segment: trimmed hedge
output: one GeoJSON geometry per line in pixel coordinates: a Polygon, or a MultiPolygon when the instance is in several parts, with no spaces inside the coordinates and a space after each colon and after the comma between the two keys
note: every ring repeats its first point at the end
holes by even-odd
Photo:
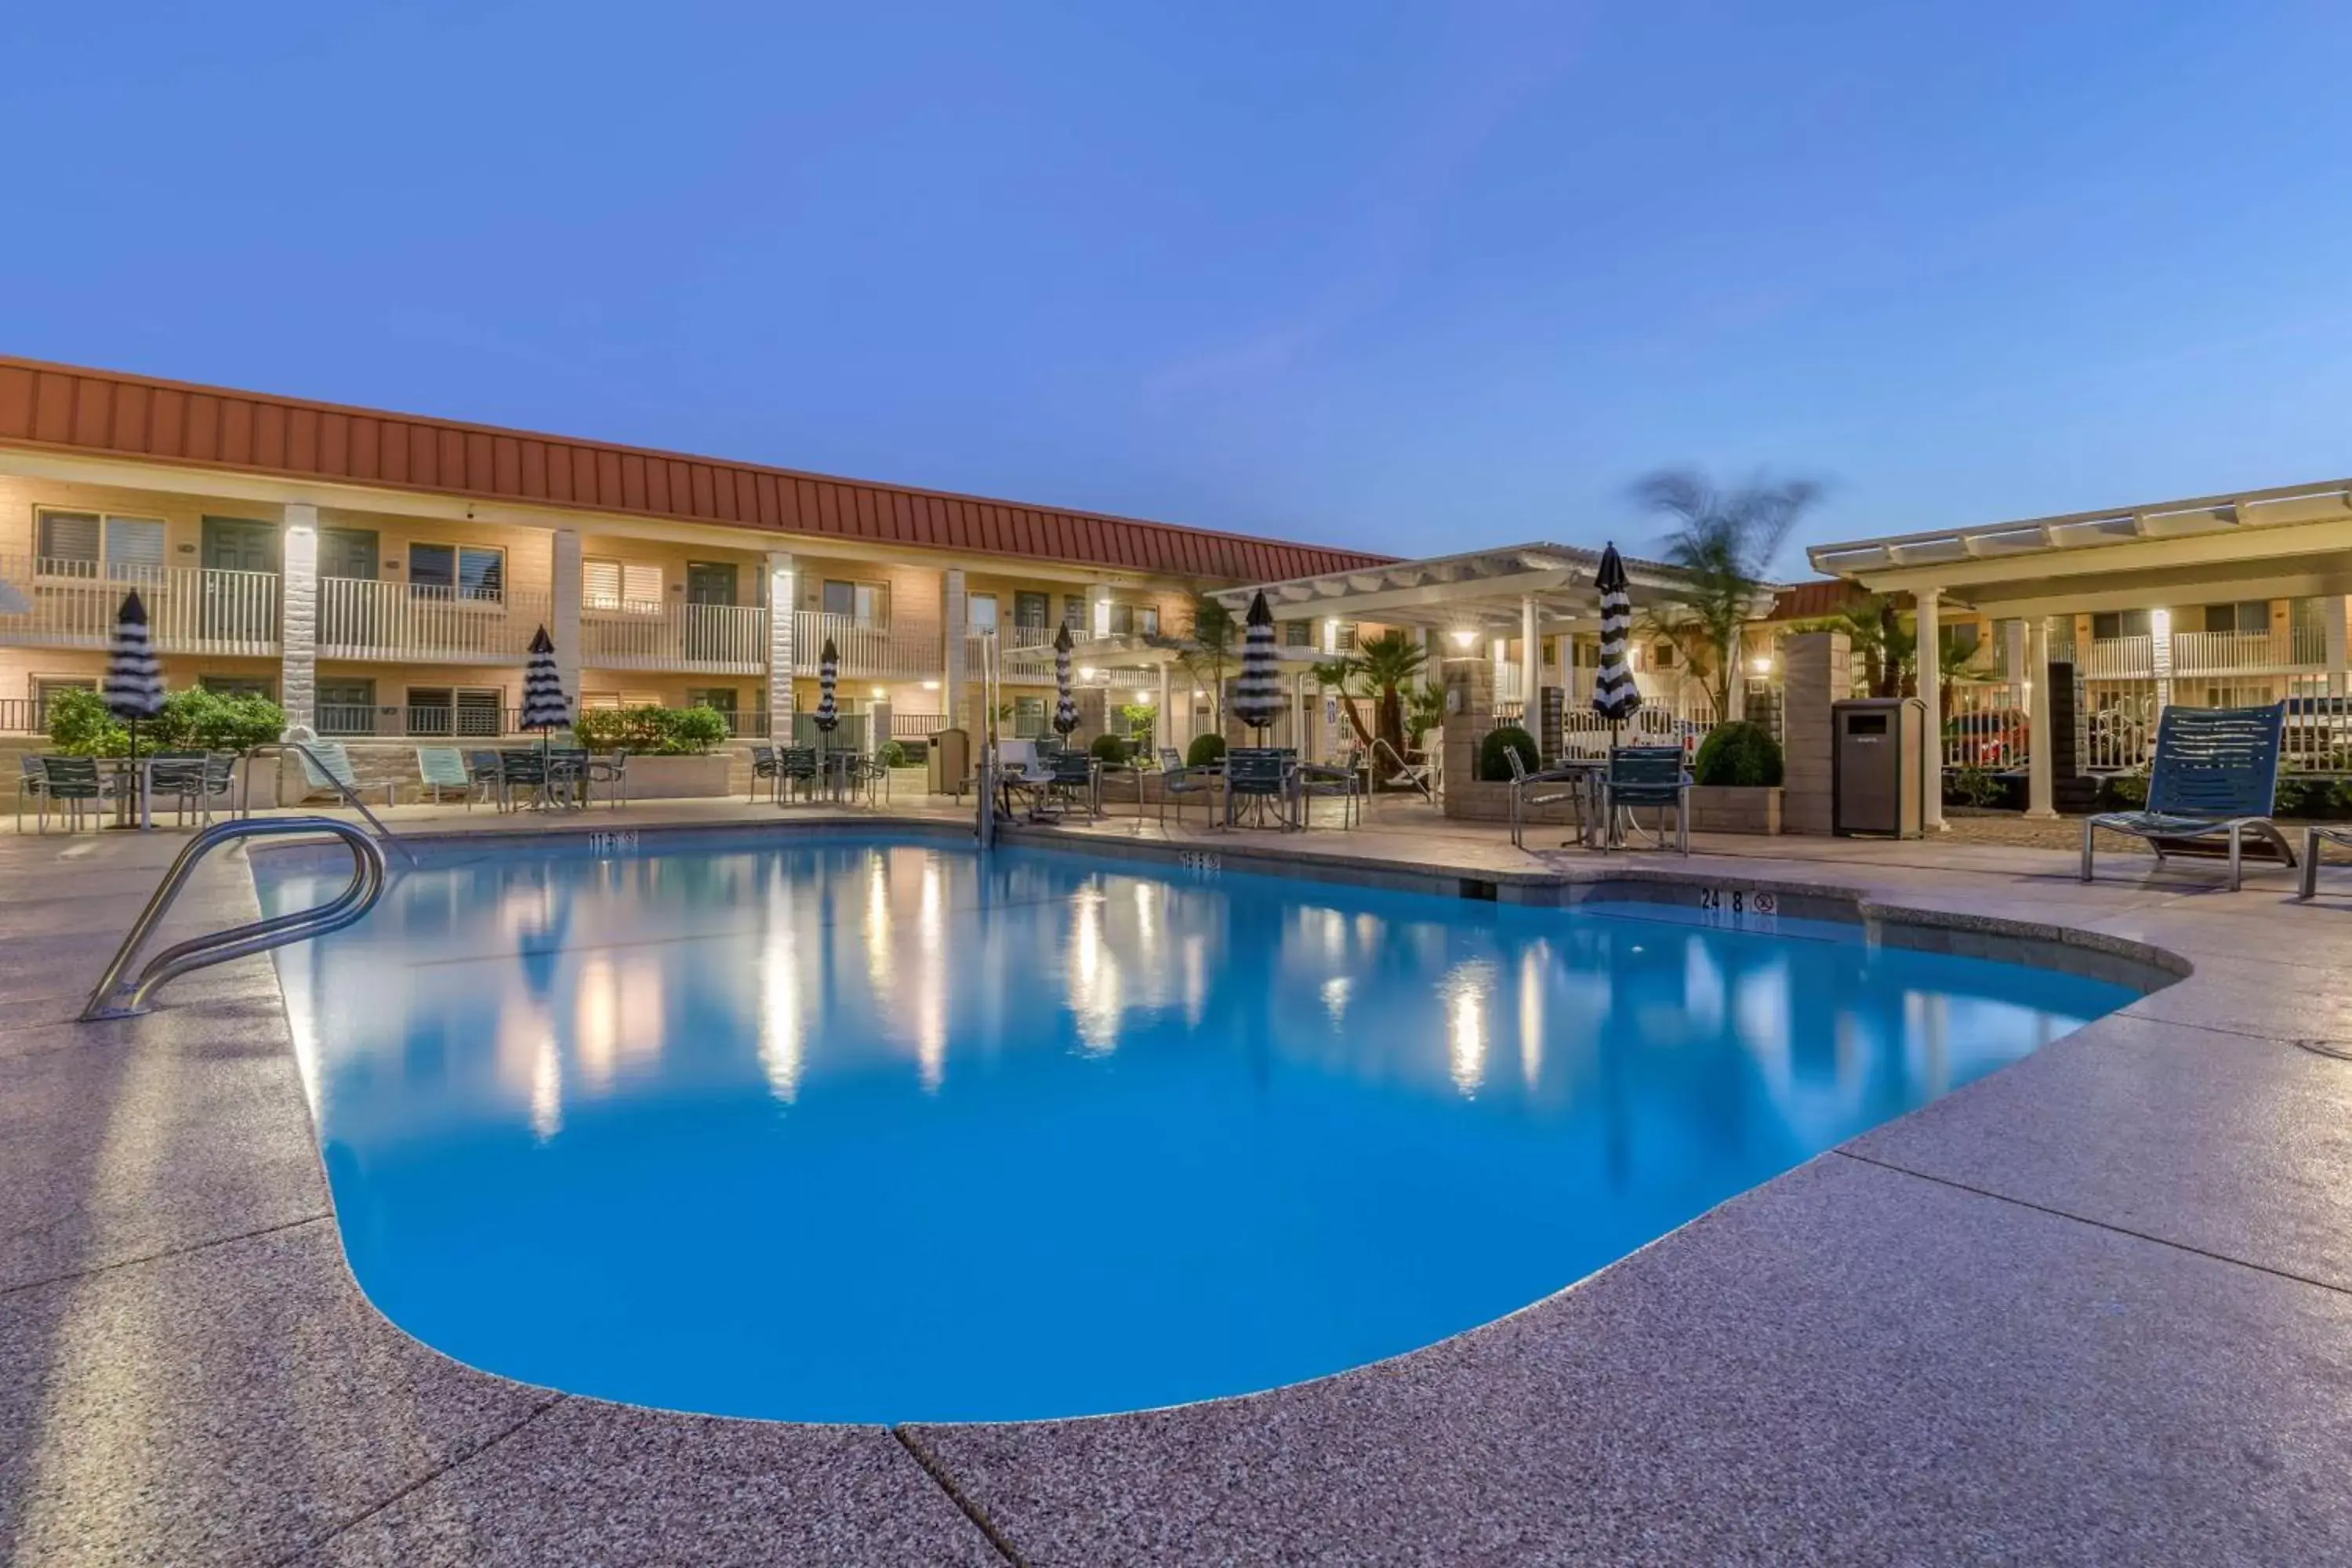
{"type": "Polygon", "coordinates": [[[1507,725],[1491,731],[1482,741],[1478,753],[1477,774],[1480,780],[1487,782],[1509,782],[1512,776],[1506,752],[1517,752],[1526,771],[1534,772],[1539,767],[1539,751],[1534,738],[1523,728],[1507,725]]]}
{"type": "Polygon", "coordinates": [[[1088,748],[1094,758],[1107,764],[1124,764],[1131,759],[1130,747],[1126,738],[1107,732],[1095,737],[1088,748]]]}
{"type": "Polygon", "coordinates": [[[1188,767],[1206,766],[1222,761],[1226,756],[1227,743],[1222,735],[1212,732],[1196,736],[1188,746],[1184,762],[1188,767]]]}
{"type": "Polygon", "coordinates": [[[723,715],[707,705],[682,709],[646,705],[622,709],[592,709],[580,711],[572,730],[581,745],[593,751],[619,751],[637,754],[698,754],[728,740],[729,727],[723,715]]]}
{"type": "Polygon", "coordinates": [[[1782,784],[1784,767],[1781,747],[1764,728],[1749,721],[1734,721],[1717,726],[1699,746],[1693,770],[1694,783],[1708,786],[1769,787],[1782,784]]]}

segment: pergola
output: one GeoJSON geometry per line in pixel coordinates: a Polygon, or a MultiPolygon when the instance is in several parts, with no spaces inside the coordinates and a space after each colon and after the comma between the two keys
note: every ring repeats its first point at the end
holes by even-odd
{"type": "MultiPolygon", "coordinates": [[[[2048,666],[2048,619],[2052,615],[2141,608],[2219,595],[2237,599],[2338,596],[2352,593],[2352,480],[2337,480],[1815,546],[1808,553],[1816,570],[1856,582],[1873,593],[1909,593],[1916,601],[1920,695],[1927,709],[1927,821],[1941,823],[1940,607],[1946,600],[1994,617],[2021,619],[2025,626],[2027,670],[2036,676],[2048,666]]],[[[2051,707],[2046,679],[2029,681],[2029,816],[2053,816],[2051,707]]],[[[2341,604],[2328,622],[2330,683],[2340,688],[2345,663],[2345,616],[2341,604]]]]}
{"type": "MultiPolygon", "coordinates": [[[[1363,621],[1446,635],[1459,652],[1495,639],[1519,638],[1523,693],[1538,689],[1540,639],[1545,636],[1598,629],[1599,595],[1593,584],[1601,554],[1598,551],[1548,542],[1535,542],[1410,561],[1223,591],[1214,595],[1238,616],[1262,590],[1277,622],[1323,621],[1333,626],[1363,621]]],[[[1656,563],[1622,557],[1636,606],[1660,605],[1683,581],[1680,573],[1656,563]]]]}

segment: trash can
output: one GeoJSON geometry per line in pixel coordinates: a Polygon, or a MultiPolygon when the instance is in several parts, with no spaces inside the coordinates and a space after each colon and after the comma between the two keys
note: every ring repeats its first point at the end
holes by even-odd
{"type": "Polygon", "coordinates": [[[1923,833],[1925,773],[1925,705],[1915,698],[1846,700],[1833,703],[1832,833],[1841,836],[1881,836],[1902,838],[1917,837],[1923,833]]]}
{"type": "Polygon", "coordinates": [[[927,763],[927,786],[929,794],[960,796],[972,782],[972,762],[969,732],[960,728],[949,728],[932,734],[929,740],[927,763]]]}

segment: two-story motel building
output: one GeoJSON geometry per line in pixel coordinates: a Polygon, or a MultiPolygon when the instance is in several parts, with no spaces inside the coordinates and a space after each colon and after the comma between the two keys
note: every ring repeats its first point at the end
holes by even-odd
{"type": "Polygon", "coordinates": [[[892,733],[912,738],[973,719],[970,700],[982,642],[995,635],[1015,731],[1039,733],[1050,707],[1052,637],[1066,623],[1103,700],[1155,705],[1180,742],[1208,710],[1166,658],[1196,592],[1376,565],[1383,557],[1199,529],[0,357],[0,577],[29,609],[0,615],[0,731],[37,731],[47,696],[99,680],[116,605],[135,585],[147,601],[168,685],[262,691],[321,734],[379,737],[493,735],[511,727],[528,643],[543,624],[552,636],[567,689],[583,705],[709,703],[746,735],[786,735],[814,705],[818,650],[829,637],[841,656],[840,698],[853,713],[887,713],[892,733]]]}

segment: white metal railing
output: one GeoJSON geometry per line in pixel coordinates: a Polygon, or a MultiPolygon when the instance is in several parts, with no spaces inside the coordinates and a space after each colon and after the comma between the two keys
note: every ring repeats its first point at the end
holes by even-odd
{"type": "Polygon", "coordinates": [[[2080,674],[2089,679],[2140,679],[2155,674],[2154,638],[2146,635],[2092,639],[2077,662],[2080,674]]]}
{"type": "Polygon", "coordinates": [[[795,670],[800,675],[816,675],[823,646],[829,637],[840,657],[842,676],[858,678],[918,679],[939,678],[943,672],[944,652],[938,636],[895,629],[889,625],[861,621],[854,616],[824,612],[800,611],[794,613],[793,648],[795,670]]]}
{"type": "Polygon", "coordinates": [[[2146,766],[2152,754],[2160,710],[2159,686],[2153,679],[2105,682],[2085,688],[2083,719],[2085,747],[2081,765],[2095,772],[2127,771],[2146,766]]]}
{"type": "Polygon", "coordinates": [[[768,611],[756,606],[678,604],[583,610],[581,658],[583,666],[608,669],[688,670],[745,675],[763,674],[768,663],[768,611]]]}
{"type": "Polygon", "coordinates": [[[2022,685],[2010,682],[1954,682],[1948,689],[1942,719],[1943,763],[1946,768],[2003,771],[2023,766],[2030,753],[2030,715],[2027,694],[2022,685]]]}
{"type": "Polygon", "coordinates": [[[0,644],[101,648],[108,647],[123,598],[135,589],[148,613],[152,638],[160,652],[267,657],[278,653],[279,579],[278,574],[187,567],[131,567],[19,555],[0,557],[0,578],[22,594],[31,605],[27,612],[0,615],[0,644]]]}
{"type": "Polygon", "coordinates": [[[1494,701],[1498,702],[1523,702],[1525,699],[1523,671],[1517,662],[1496,663],[1494,668],[1494,701]]]}
{"type": "Polygon", "coordinates": [[[2176,633],[2171,637],[2171,664],[2175,675],[2205,675],[2225,673],[2280,671],[2324,668],[2327,657],[2325,634],[2319,628],[2306,627],[2246,632],[2176,633]]]}
{"type": "Polygon", "coordinates": [[[509,591],[494,595],[394,582],[323,577],[318,583],[317,650],[319,658],[368,660],[413,658],[467,662],[512,662],[524,658],[535,630],[551,620],[551,604],[547,594],[509,591]]]}
{"type": "Polygon", "coordinates": [[[1656,745],[1679,742],[1690,755],[1716,725],[1711,710],[1694,709],[1679,711],[1670,705],[1645,705],[1628,719],[1615,724],[1586,707],[1570,706],[1563,713],[1563,751],[1571,756],[1604,756],[1612,745],[1656,745]]]}

